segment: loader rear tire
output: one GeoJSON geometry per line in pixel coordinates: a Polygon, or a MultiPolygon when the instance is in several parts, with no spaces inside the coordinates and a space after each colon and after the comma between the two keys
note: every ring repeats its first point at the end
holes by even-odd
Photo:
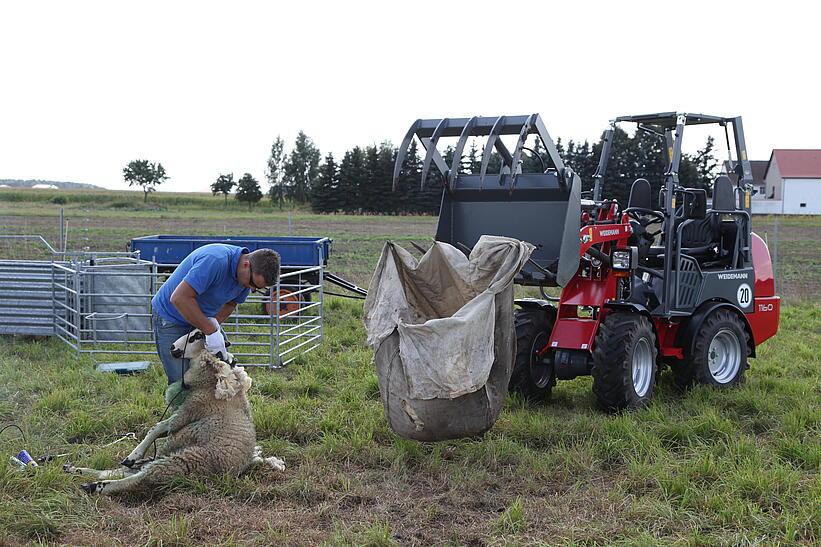
{"type": "Polygon", "coordinates": [[[656,338],[651,322],[642,314],[623,312],[611,312],[600,322],[594,345],[592,370],[593,384],[593,391],[600,407],[609,412],[641,408],[647,405],[652,398],[656,382],[657,366],[657,355],[656,338]]]}
{"type": "Polygon", "coordinates": [[[530,401],[543,401],[549,399],[552,389],[556,382],[554,369],[552,364],[546,364],[535,354],[548,343],[556,316],[555,308],[543,308],[539,309],[517,309],[514,318],[517,343],[517,352],[509,384],[509,392],[519,393],[530,401]]]}
{"type": "Polygon", "coordinates": [[[749,344],[747,331],[741,319],[732,311],[725,309],[719,309],[714,311],[705,319],[693,340],[692,349],[685,355],[685,359],[679,362],[673,367],[675,382],[678,387],[685,389],[695,384],[707,385],[719,388],[727,388],[743,383],[745,371],[748,367],[749,344]]]}

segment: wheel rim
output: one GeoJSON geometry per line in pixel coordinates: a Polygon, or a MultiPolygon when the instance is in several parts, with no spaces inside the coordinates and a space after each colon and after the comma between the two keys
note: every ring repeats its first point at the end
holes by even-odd
{"type": "Polygon", "coordinates": [[[632,363],[632,377],[634,390],[639,397],[645,396],[650,388],[653,368],[653,362],[652,351],[650,343],[646,338],[640,338],[637,342],[633,352],[632,363]]]}
{"type": "Polygon", "coordinates": [[[714,337],[710,344],[708,352],[708,364],[711,375],[716,382],[721,383],[728,383],[737,375],[741,362],[741,345],[737,336],[732,330],[726,329],[721,329],[714,337]]]}
{"type": "Polygon", "coordinates": [[[538,351],[546,345],[548,336],[544,333],[539,333],[533,340],[530,355],[530,373],[532,381],[537,387],[542,388],[546,387],[550,382],[552,374],[551,366],[544,364],[543,360],[538,356],[538,351]]]}

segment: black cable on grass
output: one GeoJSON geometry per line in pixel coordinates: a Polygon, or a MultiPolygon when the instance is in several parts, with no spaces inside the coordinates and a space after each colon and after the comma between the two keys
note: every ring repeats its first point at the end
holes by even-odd
{"type": "MultiPolygon", "coordinates": [[[[159,421],[161,423],[164,419],[166,414],[174,402],[187,388],[185,384],[184,377],[186,370],[184,363],[184,357],[187,351],[187,346],[190,339],[190,332],[186,337],[185,343],[183,351],[183,356],[180,361],[182,370],[181,385],[181,389],[169,402],[164,411],[159,421]]],[[[157,450],[156,438],[152,444],[153,448],[153,453],[152,460],[156,460],[157,450]]]]}
{"type": "MultiPolygon", "coordinates": [[[[184,391],[182,388],[171,400],[166,407],[159,421],[161,423],[164,419],[166,414],[174,402],[184,391]]],[[[156,460],[157,450],[156,439],[152,442],[153,449],[153,453],[152,460],[156,460]]]]}
{"type": "Polygon", "coordinates": [[[17,425],[17,424],[13,423],[5,426],[1,429],[0,430],[0,434],[11,428],[16,428],[19,432],[22,437],[25,444],[27,441],[25,434],[21,428],[17,425]]]}
{"type": "Polygon", "coordinates": [[[324,291],[324,294],[348,298],[353,299],[359,299],[364,300],[367,298],[360,296],[349,295],[338,293],[336,293],[328,291],[324,291]]]}

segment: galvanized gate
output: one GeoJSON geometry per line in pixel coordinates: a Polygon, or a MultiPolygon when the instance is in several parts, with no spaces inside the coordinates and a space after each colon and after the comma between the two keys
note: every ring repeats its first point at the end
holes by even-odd
{"type": "MultiPolygon", "coordinates": [[[[154,261],[141,260],[138,252],[89,253],[57,251],[40,236],[0,236],[5,239],[37,239],[45,245],[52,260],[0,260],[0,334],[44,336],[56,336],[81,355],[91,355],[94,360],[125,361],[138,356],[157,355],[153,338],[151,299],[170,274],[160,271],[154,261]]],[[[281,367],[293,362],[297,357],[318,347],[323,338],[324,268],[321,264],[313,267],[289,268],[285,264],[277,285],[267,294],[252,294],[222,326],[232,344],[231,350],[243,366],[281,367]]]]}

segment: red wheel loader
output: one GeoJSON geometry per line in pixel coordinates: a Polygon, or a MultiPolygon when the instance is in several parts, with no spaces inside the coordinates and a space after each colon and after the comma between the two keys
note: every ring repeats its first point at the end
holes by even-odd
{"type": "Polygon", "coordinates": [[[417,136],[426,150],[422,167],[422,185],[434,165],[441,176],[443,191],[436,238],[468,252],[482,234],[512,237],[532,243],[537,247],[515,281],[522,285],[540,287],[543,298],[516,300],[515,324],[518,348],[509,388],[531,399],[547,399],[555,382],[592,374],[594,395],[602,408],[609,411],[644,407],[652,398],[660,366],[669,366],[679,387],[704,384],[726,389],[741,382],[758,345],[778,332],[780,300],[776,295],[771,260],[765,241],[752,231],[750,209],[752,181],[741,118],[669,112],[616,118],[604,134],[601,158],[595,175],[592,199],[581,199],[581,179],[563,162],[539,115],[416,120],[401,143],[394,168],[394,186],[400,175],[410,142],[417,136]],[[663,138],[667,157],[663,188],[655,200],[645,179],[633,181],[627,206],[601,196],[615,126],[622,123],[634,124],[663,138]],[[677,178],[686,126],[717,123],[733,135],[735,153],[734,174],[716,177],[710,204],[704,189],[682,187],[677,178]],[[463,151],[470,137],[486,137],[479,173],[459,172],[463,151]],[[535,173],[522,172],[522,160],[531,134],[540,140],[550,161],[535,173]],[[445,137],[458,137],[450,166],[436,146],[445,137]],[[501,161],[500,173],[487,173],[494,151],[501,161]],[[501,135],[519,135],[513,150],[502,142],[501,135]],[[562,287],[559,298],[547,296],[545,287],[562,287]]]}

